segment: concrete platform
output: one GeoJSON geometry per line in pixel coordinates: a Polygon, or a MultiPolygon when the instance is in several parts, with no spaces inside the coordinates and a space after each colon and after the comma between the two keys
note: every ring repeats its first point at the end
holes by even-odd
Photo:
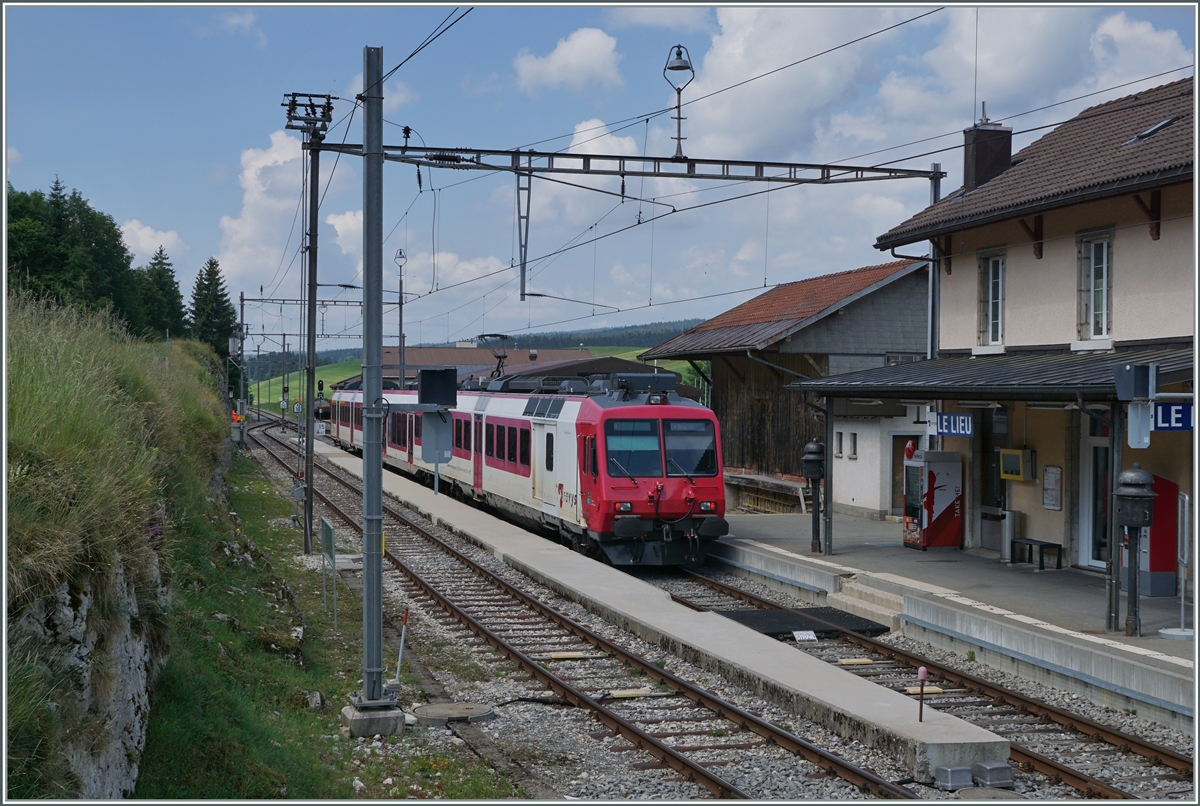
{"type": "MultiPolygon", "coordinates": [[[[972,650],[983,663],[1086,696],[1098,703],[1137,711],[1138,715],[1190,732],[1193,723],[1195,645],[1191,642],[1165,640],[1156,633],[1161,626],[1180,626],[1178,598],[1142,598],[1142,638],[1104,632],[1106,599],[1103,576],[1079,569],[1037,571],[1036,565],[1004,565],[994,551],[935,549],[923,552],[903,547],[899,525],[835,514],[833,556],[810,554],[809,517],[784,515],[729,515],[732,533],[710,551],[710,565],[749,575],[815,603],[833,605],[894,626],[909,636],[961,654],[972,650]]],[[[1128,604],[1122,595],[1122,626],[1128,604]]]]}
{"type": "MultiPolygon", "coordinates": [[[[931,711],[922,723],[917,721],[917,705],[911,698],[878,686],[715,614],[695,612],[671,601],[668,594],[625,573],[599,563],[471,507],[386,471],[383,478],[384,490],[438,524],[493,552],[499,559],[654,645],[719,673],[756,694],[849,737],[890,752],[904,760],[913,779],[932,782],[934,767],[970,765],[977,761],[1008,760],[1010,742],[990,732],[949,715],[931,711]]],[[[361,475],[361,460],[320,442],[317,450],[326,458],[354,474],[361,475]]]]}

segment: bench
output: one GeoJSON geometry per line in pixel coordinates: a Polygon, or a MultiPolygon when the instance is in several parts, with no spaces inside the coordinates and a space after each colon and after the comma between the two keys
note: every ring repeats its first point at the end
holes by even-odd
{"type": "Polygon", "coordinates": [[[1024,537],[1015,537],[1011,539],[1010,552],[1010,564],[1016,563],[1016,546],[1021,545],[1029,547],[1029,562],[1032,563],[1033,548],[1038,548],[1039,564],[1039,570],[1045,570],[1044,561],[1044,553],[1047,548],[1055,550],[1057,561],[1056,569],[1061,570],[1062,566],[1062,544],[1053,543],[1024,537]]]}

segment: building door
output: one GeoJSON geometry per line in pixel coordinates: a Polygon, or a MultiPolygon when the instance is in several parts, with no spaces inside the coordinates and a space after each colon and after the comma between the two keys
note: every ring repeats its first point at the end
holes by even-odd
{"type": "Polygon", "coordinates": [[[473,492],[478,497],[482,497],[483,493],[482,481],[483,469],[483,449],[484,443],[482,430],[484,417],[480,414],[475,414],[474,419],[473,462],[473,492]]]}
{"type": "Polygon", "coordinates": [[[1110,531],[1109,509],[1111,486],[1110,470],[1111,449],[1108,426],[1090,417],[1086,417],[1088,432],[1080,441],[1080,494],[1079,503],[1080,555],[1078,561],[1079,566],[1101,570],[1106,568],[1110,554],[1110,531]]]}

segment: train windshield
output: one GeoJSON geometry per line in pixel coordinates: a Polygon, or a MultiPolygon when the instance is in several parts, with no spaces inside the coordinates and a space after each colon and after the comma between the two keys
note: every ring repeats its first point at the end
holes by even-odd
{"type": "Polygon", "coordinates": [[[605,451],[607,459],[607,474],[615,477],[662,477],[662,464],[657,420],[649,419],[628,420],[616,419],[605,421],[605,451]]]}
{"type": "Polygon", "coordinates": [[[666,454],[667,476],[715,476],[717,472],[717,459],[714,427],[712,421],[702,420],[666,420],[663,424],[664,429],[663,434],[666,454]]]}

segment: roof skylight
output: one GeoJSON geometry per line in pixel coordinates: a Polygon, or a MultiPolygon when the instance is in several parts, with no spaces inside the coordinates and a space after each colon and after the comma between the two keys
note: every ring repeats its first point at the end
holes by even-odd
{"type": "Polygon", "coordinates": [[[1179,119],[1178,117],[1172,117],[1159,122],[1122,144],[1125,145],[1143,141],[1151,137],[1155,134],[1164,129],[1179,119]]]}

